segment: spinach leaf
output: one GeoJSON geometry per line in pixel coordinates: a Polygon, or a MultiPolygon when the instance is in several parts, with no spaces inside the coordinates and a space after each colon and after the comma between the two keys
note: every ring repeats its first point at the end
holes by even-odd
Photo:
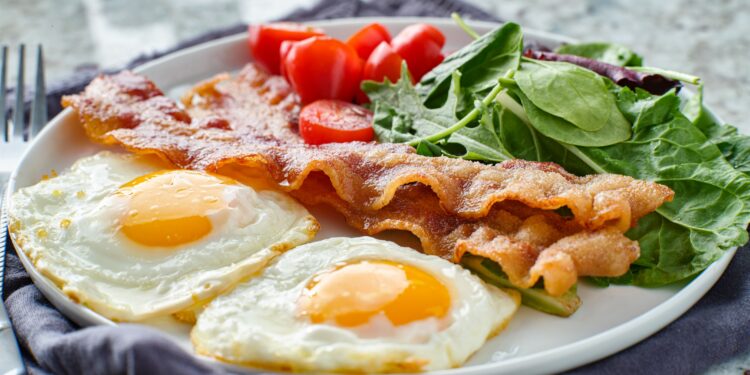
{"type": "MultiPolygon", "coordinates": [[[[671,79],[669,76],[662,76],[655,72],[647,73],[634,70],[638,67],[629,67],[627,68],[580,56],[560,54],[536,50],[527,50],[524,55],[529,58],[538,60],[566,62],[591,70],[604,77],[608,78],[618,85],[628,87],[632,89],[641,88],[646,90],[655,95],[661,95],[674,88],[678,89],[681,85],[680,81],[671,79]]],[[[673,76],[694,81],[697,77],[675,72],[660,70],[660,72],[665,72],[673,76]]]]}
{"type": "MultiPolygon", "coordinates": [[[[397,83],[386,81],[380,84],[370,81],[363,83],[363,89],[375,105],[374,112],[374,124],[375,132],[380,142],[411,143],[418,147],[418,152],[425,154],[435,154],[438,148],[442,155],[475,160],[498,162],[512,158],[498,138],[491,118],[485,116],[486,108],[478,108],[472,112],[474,118],[483,116],[475,122],[468,115],[461,119],[456,117],[456,105],[462,90],[460,72],[454,72],[446,101],[438,108],[428,108],[422,104],[422,99],[412,85],[406,69],[401,69],[404,73],[397,83]],[[447,133],[445,137],[432,138],[437,134],[447,133]],[[472,122],[474,126],[467,126],[472,122]],[[459,130],[448,131],[455,128],[459,130]]],[[[485,99],[491,102],[501,88],[496,84],[493,96],[485,99]]]]}
{"type": "MultiPolygon", "coordinates": [[[[417,86],[417,91],[429,107],[437,107],[446,100],[453,73],[457,71],[461,73],[463,92],[469,95],[483,92],[495,86],[499,78],[518,68],[522,52],[523,42],[523,36],[520,26],[514,23],[506,23],[505,25],[490,32],[450,55],[446,60],[425,75],[417,86]]],[[[471,102],[471,100],[461,98],[461,100],[471,102]]]]}
{"type": "Polygon", "coordinates": [[[584,175],[593,173],[592,169],[558,142],[540,133],[532,126],[528,117],[521,106],[512,98],[508,97],[496,104],[497,118],[496,128],[501,141],[510,154],[516,158],[535,161],[549,161],[564,165],[569,172],[579,175],[584,175]],[[518,108],[510,111],[510,106],[518,108]]]}
{"type": "Polygon", "coordinates": [[[619,111],[615,102],[611,102],[608,112],[611,112],[604,127],[597,131],[585,131],[575,126],[564,119],[545,112],[535,105],[521,90],[514,93],[519,97],[530,122],[534,128],[544,135],[557,141],[573,145],[593,147],[605,146],[621,142],[630,138],[631,132],[631,126],[619,111]]]}
{"type": "Polygon", "coordinates": [[[594,42],[590,43],[568,44],[561,46],[555,50],[556,53],[561,54],[574,55],[584,57],[619,66],[642,66],[642,57],[625,47],[621,45],[613,43],[594,42]]]}
{"type": "Polygon", "coordinates": [[[620,91],[618,102],[623,113],[634,119],[632,139],[624,142],[601,148],[576,148],[582,158],[595,170],[627,175],[664,184],[675,190],[675,199],[639,221],[638,225],[626,234],[631,238],[640,242],[642,256],[637,260],[628,277],[611,280],[615,282],[629,282],[644,286],[659,286],[691,277],[704,269],[729,249],[748,241],[747,225],[750,221],[750,176],[734,169],[717,147],[688,119],[679,110],[680,101],[673,91],[661,96],[651,96],[643,92],[637,93],[625,88],[620,91]]]}
{"type": "Polygon", "coordinates": [[[542,161],[544,157],[542,147],[539,143],[539,137],[541,136],[533,127],[526,123],[511,111],[498,103],[494,108],[495,116],[494,118],[496,131],[501,141],[509,152],[516,158],[535,161],[542,161]]]}
{"type": "Polygon", "coordinates": [[[560,118],[584,131],[591,132],[603,130],[610,132],[617,128],[625,128],[630,126],[617,109],[614,95],[610,92],[604,79],[594,72],[569,63],[524,59],[520,68],[514,76],[516,83],[525,96],[534,106],[550,115],[560,118]]]}

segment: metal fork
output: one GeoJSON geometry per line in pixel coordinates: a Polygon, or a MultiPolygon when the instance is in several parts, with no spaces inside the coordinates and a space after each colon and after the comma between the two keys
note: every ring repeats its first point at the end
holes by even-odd
{"type": "MultiPolygon", "coordinates": [[[[3,45],[0,51],[0,129],[2,133],[0,137],[0,198],[1,210],[0,215],[0,295],[2,291],[4,277],[7,228],[7,204],[3,204],[7,185],[10,174],[17,164],[23,152],[31,141],[47,122],[47,112],[44,77],[43,54],[41,45],[37,45],[36,68],[36,80],[29,127],[25,120],[24,91],[25,47],[22,43],[18,48],[18,71],[16,88],[15,104],[12,110],[12,120],[7,118],[6,103],[6,72],[8,64],[8,47],[3,45]]],[[[0,374],[22,374],[26,372],[15,335],[4,305],[0,303],[0,374]]]]}

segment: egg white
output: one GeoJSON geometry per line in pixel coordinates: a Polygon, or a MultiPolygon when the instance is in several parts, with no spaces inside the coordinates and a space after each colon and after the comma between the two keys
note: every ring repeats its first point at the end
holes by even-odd
{"type": "Polygon", "coordinates": [[[213,231],[199,240],[172,248],[154,249],[139,245],[118,232],[117,221],[128,210],[127,202],[112,194],[123,184],[143,175],[164,169],[165,165],[150,157],[104,152],[77,161],[69,171],[16,192],[10,201],[11,235],[39,271],[52,280],[70,297],[108,318],[123,321],[134,321],[174,313],[209,300],[258,270],[279,253],[311,239],[318,230],[317,221],[296,201],[282,193],[269,190],[256,191],[243,184],[227,185],[222,192],[228,206],[209,215],[213,231]]]}
{"type": "Polygon", "coordinates": [[[516,293],[504,291],[486,284],[468,271],[439,257],[425,255],[389,242],[367,237],[353,238],[334,238],[307,244],[280,255],[255,277],[239,285],[231,292],[213,300],[199,316],[190,336],[196,352],[228,362],[282,370],[324,372],[395,372],[445,369],[461,365],[490,337],[503,328],[518,308],[520,300],[516,293]],[[382,322],[370,322],[369,327],[345,328],[329,324],[314,324],[296,314],[298,298],[313,277],[341,263],[361,260],[385,260],[413,266],[431,274],[447,286],[451,295],[451,308],[441,323],[432,318],[398,327],[390,327],[382,322]]]}

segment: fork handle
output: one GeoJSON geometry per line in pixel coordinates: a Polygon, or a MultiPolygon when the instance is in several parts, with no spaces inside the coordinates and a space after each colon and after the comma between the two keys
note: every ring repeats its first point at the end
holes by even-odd
{"type": "MultiPolygon", "coordinates": [[[[0,374],[7,375],[25,374],[26,372],[20,350],[9,318],[3,301],[0,305],[0,374]]],[[[7,209],[5,199],[7,181],[6,176],[0,175],[0,184],[2,187],[0,198],[0,258],[0,289],[1,293],[4,280],[5,257],[8,244],[6,244],[7,234],[7,209]]]]}
{"type": "Polygon", "coordinates": [[[25,374],[25,368],[21,358],[21,354],[9,319],[5,309],[4,304],[0,304],[0,374],[8,375],[25,374]]]}

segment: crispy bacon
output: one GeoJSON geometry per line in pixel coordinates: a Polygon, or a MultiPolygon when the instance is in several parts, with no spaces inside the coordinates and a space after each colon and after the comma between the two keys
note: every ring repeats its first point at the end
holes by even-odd
{"type": "Polygon", "coordinates": [[[75,109],[90,139],[107,144],[119,144],[134,152],[155,153],[181,167],[235,173],[261,173],[306,204],[327,203],[343,214],[349,224],[369,234],[391,229],[407,230],[419,237],[424,251],[458,262],[466,252],[486,257],[498,262],[514,284],[529,288],[543,276],[546,290],[555,295],[563,294],[581,275],[616,276],[625,272],[639,254],[638,244],[623,235],[638,219],[672,198],[672,191],[665,186],[617,175],[574,176],[552,163],[538,163],[515,160],[493,165],[442,157],[431,158],[417,155],[411,147],[397,144],[351,143],[310,146],[302,144],[294,126],[298,105],[292,92],[282,78],[267,76],[250,64],[235,79],[223,74],[198,85],[183,98],[184,110],[169,100],[148,80],[128,72],[96,78],[82,94],[64,98],[63,105],[75,109]],[[572,217],[564,217],[554,210],[568,208],[572,217]]]}

